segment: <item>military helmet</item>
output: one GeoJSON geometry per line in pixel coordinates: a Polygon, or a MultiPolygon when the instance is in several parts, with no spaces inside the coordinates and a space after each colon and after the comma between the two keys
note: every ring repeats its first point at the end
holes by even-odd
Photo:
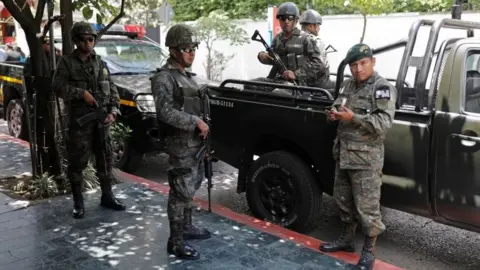
{"type": "Polygon", "coordinates": [[[299,22],[301,24],[317,24],[321,25],[322,23],[322,18],[320,14],[316,11],[312,9],[308,9],[310,10],[306,10],[300,17],[299,22]]]}
{"type": "Polygon", "coordinates": [[[277,19],[281,16],[294,16],[297,18],[299,18],[300,14],[299,10],[296,4],[292,2],[285,2],[278,7],[277,13],[276,15],[277,19]]]}
{"type": "Polygon", "coordinates": [[[70,31],[70,35],[71,39],[74,39],[80,35],[92,35],[96,37],[97,37],[97,33],[96,31],[90,23],[86,22],[76,22],[72,27],[70,31]]]}
{"type": "Polygon", "coordinates": [[[193,44],[198,45],[200,42],[197,32],[193,27],[185,24],[176,24],[169,29],[166,36],[165,41],[165,46],[170,48],[174,48],[180,45],[185,44],[193,44]]]}

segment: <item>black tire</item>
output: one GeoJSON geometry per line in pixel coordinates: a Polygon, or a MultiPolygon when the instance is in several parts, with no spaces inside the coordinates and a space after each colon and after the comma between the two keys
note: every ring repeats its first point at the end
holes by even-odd
{"type": "Polygon", "coordinates": [[[28,127],[26,121],[26,117],[22,103],[20,99],[13,99],[8,102],[6,113],[6,117],[9,134],[14,137],[24,140],[28,140],[28,127]]]}
{"type": "Polygon", "coordinates": [[[302,233],[308,232],[315,228],[320,220],[321,215],[322,195],[323,194],[310,168],[298,157],[290,153],[283,151],[278,151],[265,154],[259,157],[252,166],[247,184],[247,201],[252,214],[256,217],[302,233]],[[277,211],[280,206],[288,210],[283,214],[277,214],[283,210],[277,211]],[[282,199],[287,202],[290,198],[290,203],[283,203],[282,199]],[[269,190],[266,186],[270,186],[269,190]],[[275,182],[275,179],[280,181],[275,182]]]}
{"type": "Polygon", "coordinates": [[[112,140],[113,162],[115,167],[123,171],[130,173],[134,173],[139,167],[143,159],[144,153],[138,153],[131,145],[129,138],[125,138],[124,142],[118,144],[112,140]]]}

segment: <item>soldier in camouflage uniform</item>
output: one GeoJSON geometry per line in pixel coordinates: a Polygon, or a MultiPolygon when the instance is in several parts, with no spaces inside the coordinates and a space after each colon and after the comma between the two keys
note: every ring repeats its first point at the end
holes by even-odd
{"type": "Polygon", "coordinates": [[[163,136],[169,159],[168,181],[170,186],[168,201],[168,216],[170,224],[170,235],[167,246],[167,251],[181,259],[196,260],[201,256],[193,247],[185,243],[184,239],[205,239],[210,237],[210,231],[193,226],[192,219],[193,198],[205,177],[203,160],[194,158],[202,145],[202,138],[206,137],[210,127],[200,118],[200,100],[198,96],[199,86],[195,79],[195,74],[185,70],[192,66],[199,41],[196,31],[190,26],[182,24],[177,24],[168,29],[164,46],[169,47],[170,56],[165,64],[151,79],[152,90],[155,100],[159,129],[164,132],[163,136]]]}
{"type": "Polygon", "coordinates": [[[320,14],[316,11],[312,9],[308,9],[300,17],[299,22],[303,31],[309,33],[316,42],[318,47],[320,51],[321,60],[324,68],[320,72],[317,77],[317,80],[315,84],[309,86],[314,86],[329,90],[334,91],[335,83],[329,79],[330,73],[329,67],[329,63],[327,58],[326,47],[324,43],[319,36],[320,28],[322,24],[322,18],[320,14]]]}
{"type": "Polygon", "coordinates": [[[343,251],[354,252],[354,239],[357,222],[361,223],[365,237],[364,245],[360,259],[356,267],[358,269],[373,269],[375,258],[373,251],[378,235],[384,232],[386,228],[381,219],[380,204],[382,170],[384,162],[384,141],[387,131],[392,125],[395,113],[396,89],[389,82],[374,71],[375,58],[370,47],[364,44],[357,44],[348,51],[346,59],[354,79],[349,79],[344,82],[339,95],[328,114],[328,121],[339,121],[337,133],[333,150],[333,156],[337,163],[336,168],[334,188],[334,198],[341,211],[341,219],[345,224],[345,228],[340,238],[335,241],[320,246],[320,250],[327,252],[343,251]]]}
{"type": "Polygon", "coordinates": [[[302,31],[296,27],[300,14],[298,7],[293,2],[285,2],[279,6],[276,17],[280,22],[282,30],[273,40],[271,46],[281,59],[286,66],[288,70],[282,73],[279,65],[275,63],[273,59],[267,52],[263,51],[258,54],[259,61],[263,64],[273,66],[267,78],[259,78],[253,80],[258,81],[280,83],[287,83],[287,81],[295,81],[298,85],[309,86],[315,85],[318,74],[323,73],[326,68],[321,59],[320,50],[312,36],[302,31]]]}
{"type": "Polygon", "coordinates": [[[107,68],[99,56],[94,53],[93,48],[97,35],[91,24],[84,22],[77,22],[72,27],[70,35],[77,48],[70,54],[64,55],[59,62],[53,80],[53,88],[56,94],[63,99],[68,108],[67,125],[68,129],[67,138],[67,156],[68,161],[67,174],[70,181],[74,203],[73,218],[84,218],[84,205],[82,193],[83,187],[83,172],[93,151],[95,157],[97,174],[100,184],[102,193],[100,205],[114,210],[125,211],[125,206],[115,198],[112,192],[112,183],[113,179],[112,170],[112,154],[108,126],[115,121],[120,103],[119,95],[115,85],[111,82],[107,68]],[[102,126],[104,130],[100,130],[97,120],[91,121],[81,127],[76,120],[89,113],[93,112],[98,105],[107,115],[102,126]],[[100,138],[102,131],[106,134],[105,138],[100,138]]]}

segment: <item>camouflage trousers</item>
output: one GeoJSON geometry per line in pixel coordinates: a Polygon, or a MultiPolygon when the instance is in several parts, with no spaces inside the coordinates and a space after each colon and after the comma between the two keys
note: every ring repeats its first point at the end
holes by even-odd
{"type": "MultiPolygon", "coordinates": [[[[193,155],[189,155],[181,157],[173,155],[169,155],[169,163],[171,168],[168,171],[168,180],[170,188],[168,199],[168,209],[167,209],[169,220],[175,222],[183,222],[184,218],[184,209],[191,209],[193,206],[193,198],[196,192],[200,187],[205,175],[204,171],[203,160],[196,160],[192,151],[193,155]]],[[[196,151],[199,149],[188,149],[196,151]]]]}
{"type": "Polygon", "coordinates": [[[380,234],[384,232],[386,228],[382,221],[380,209],[380,200],[382,180],[381,181],[382,173],[380,170],[350,170],[340,169],[338,162],[337,162],[335,174],[334,190],[333,195],[335,201],[339,207],[341,220],[346,223],[352,223],[361,222],[364,234],[372,237],[380,234]]]}
{"type": "Polygon", "coordinates": [[[107,191],[111,190],[112,180],[113,180],[112,169],[113,160],[111,142],[109,134],[109,129],[105,127],[105,147],[101,143],[100,136],[98,128],[95,122],[90,122],[81,128],[77,127],[69,127],[67,138],[67,154],[68,160],[67,175],[72,185],[72,192],[75,187],[83,191],[83,170],[87,167],[90,156],[94,153],[96,164],[96,175],[99,179],[102,191],[107,191]],[[104,152],[104,147],[106,148],[104,152]]]}

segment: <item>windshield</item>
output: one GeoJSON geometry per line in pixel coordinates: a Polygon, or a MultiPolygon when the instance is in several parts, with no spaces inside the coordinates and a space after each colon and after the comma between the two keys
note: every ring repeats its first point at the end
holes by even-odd
{"type": "Polygon", "coordinates": [[[150,43],[144,42],[118,41],[99,41],[95,47],[95,51],[98,55],[102,56],[102,60],[106,62],[111,74],[128,73],[150,73],[155,71],[163,65],[163,62],[166,58],[160,47],[150,43]]]}

